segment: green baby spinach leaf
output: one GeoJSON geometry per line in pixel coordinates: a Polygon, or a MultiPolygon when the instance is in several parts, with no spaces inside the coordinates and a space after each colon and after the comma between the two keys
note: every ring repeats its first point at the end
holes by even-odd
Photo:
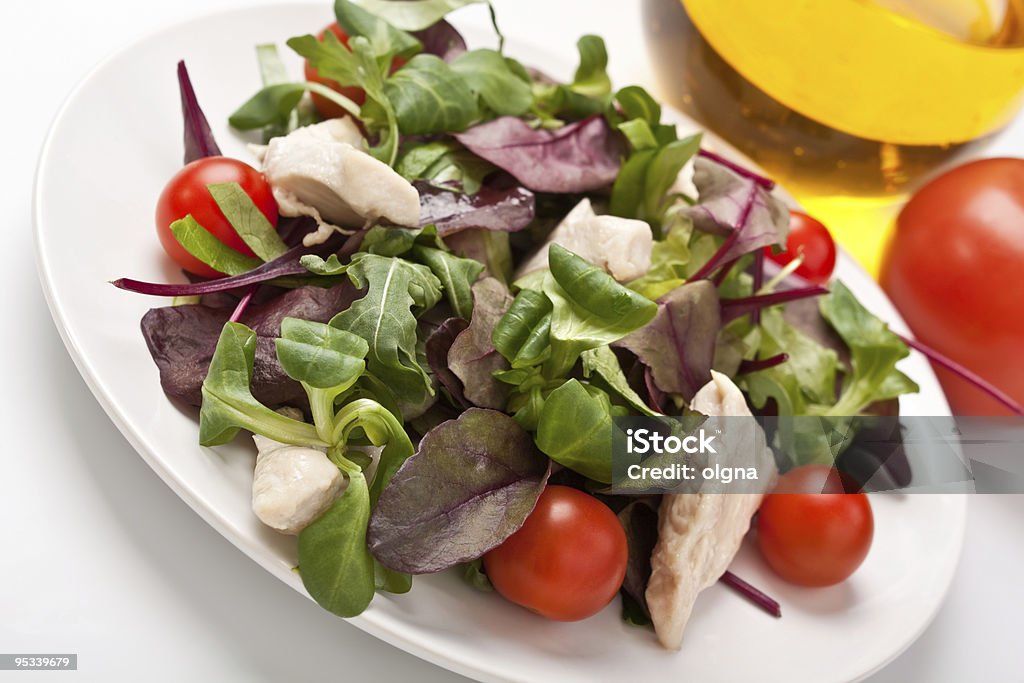
{"type": "Polygon", "coordinates": [[[380,7],[365,8],[346,0],[335,0],[334,10],[338,23],[348,36],[363,36],[372,44],[374,55],[378,57],[392,57],[396,56],[407,58],[419,52],[423,45],[414,37],[405,31],[397,28],[386,19],[384,15],[379,13],[380,7]]]}
{"type": "Polygon", "coordinates": [[[543,292],[524,288],[515,298],[510,307],[495,327],[492,337],[494,347],[510,364],[512,368],[524,368],[539,364],[545,361],[550,353],[551,316],[553,308],[550,300],[543,292]]]}
{"type": "Polygon", "coordinates": [[[279,361],[289,377],[300,382],[308,395],[311,411],[318,434],[322,440],[331,442],[335,415],[334,409],[335,399],[355,384],[365,370],[364,358],[369,350],[365,339],[322,323],[286,317],[282,322],[280,338],[276,340],[276,350],[279,361]]]}
{"type": "Polygon", "coordinates": [[[617,341],[652,320],[659,309],[655,303],[618,283],[607,273],[557,244],[552,244],[549,249],[550,275],[544,279],[544,291],[553,304],[551,324],[551,355],[546,373],[550,378],[568,374],[583,351],[617,341]]]}
{"type": "Polygon", "coordinates": [[[207,188],[220,210],[242,240],[264,262],[273,260],[288,251],[288,247],[279,236],[275,228],[238,183],[210,184],[207,188]]]}
{"type": "Polygon", "coordinates": [[[495,51],[487,49],[477,49],[463,54],[452,62],[451,69],[465,80],[470,89],[479,96],[490,110],[499,115],[519,116],[525,114],[533,103],[533,91],[528,79],[524,80],[517,75],[503,56],[495,51]]]}
{"type": "Polygon", "coordinates": [[[536,441],[538,448],[556,462],[593,480],[607,484],[612,482],[611,444],[612,440],[612,417],[610,400],[606,393],[595,387],[571,379],[552,392],[543,403],[537,428],[536,441]]]}
{"type": "Polygon", "coordinates": [[[447,301],[457,316],[467,320],[471,319],[473,312],[473,295],[471,289],[474,283],[484,270],[484,265],[474,260],[460,257],[437,248],[417,246],[412,249],[412,257],[428,267],[442,284],[447,301]]]}
{"type": "Polygon", "coordinates": [[[418,31],[431,27],[453,11],[472,4],[486,4],[488,0],[354,0],[354,3],[368,12],[388,22],[391,26],[404,31],[418,31]]]}
{"type": "Polygon", "coordinates": [[[434,395],[431,379],[419,362],[417,351],[418,340],[416,315],[436,306],[442,295],[441,284],[428,267],[399,258],[362,253],[354,256],[346,273],[358,289],[367,288],[367,295],[355,302],[349,309],[338,314],[330,323],[334,327],[354,333],[369,343],[367,365],[369,372],[386,384],[399,399],[403,414],[410,418],[425,409],[434,395]]]}
{"type": "Polygon", "coordinates": [[[399,130],[405,135],[419,135],[462,131],[477,119],[479,114],[475,95],[463,78],[441,59],[433,55],[419,54],[384,82],[384,93],[394,109],[399,130]]]}
{"type": "Polygon", "coordinates": [[[369,547],[374,557],[388,568],[413,574],[432,573],[478,558],[502,542],[522,526],[544,488],[550,471],[548,462],[536,449],[531,436],[510,417],[497,411],[471,407],[457,419],[441,423],[424,436],[415,454],[407,460],[383,492],[371,516],[369,527],[369,547]]]}
{"type": "Polygon", "coordinates": [[[615,95],[615,100],[627,120],[641,120],[653,127],[661,123],[662,107],[643,87],[633,85],[620,89],[615,95]]]}
{"type": "Polygon", "coordinates": [[[253,397],[250,386],[252,379],[257,337],[254,331],[242,324],[229,322],[223,327],[202,390],[199,437],[201,445],[209,446],[227,443],[243,428],[283,443],[316,447],[328,445],[319,436],[313,426],[281,415],[262,404],[253,397]]]}
{"type": "MultiPolygon", "coordinates": [[[[357,118],[360,112],[358,105],[336,91],[318,83],[308,82],[274,84],[264,87],[248,100],[229,116],[229,124],[235,129],[245,131],[271,126],[287,127],[290,119],[299,105],[305,92],[310,91],[335,103],[357,118]]],[[[314,36],[303,36],[313,41],[317,42],[314,36]]],[[[300,38],[289,40],[289,45],[300,38]]]]}
{"type": "Polygon", "coordinates": [[[199,260],[217,271],[230,276],[243,274],[261,265],[259,260],[244,255],[232,249],[219,240],[202,226],[190,214],[170,225],[171,232],[184,249],[199,260]]]}
{"type": "Polygon", "coordinates": [[[580,62],[575,72],[573,81],[570,87],[573,91],[588,97],[597,99],[609,97],[611,90],[611,81],[607,73],[608,55],[604,41],[600,36],[592,35],[584,35],[578,40],[577,45],[580,57],[580,62]]]}
{"type": "Polygon", "coordinates": [[[375,572],[373,558],[367,546],[366,534],[370,515],[370,498],[366,480],[359,468],[350,464],[343,468],[348,478],[348,486],[327,511],[298,534],[299,571],[305,588],[318,604],[336,615],[348,618],[362,613],[373,599],[375,587],[375,572]]]}

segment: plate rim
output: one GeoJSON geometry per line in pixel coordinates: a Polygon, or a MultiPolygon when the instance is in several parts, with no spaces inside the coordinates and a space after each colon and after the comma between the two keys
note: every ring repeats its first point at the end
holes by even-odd
{"type": "MultiPolygon", "coordinates": [[[[198,498],[187,483],[172,474],[134,426],[116,409],[98,374],[78,344],[55,288],[45,247],[43,189],[42,181],[50,164],[56,160],[52,148],[56,134],[78,97],[107,65],[153,37],[211,19],[278,9],[321,9],[321,2],[283,2],[270,0],[209,11],[201,11],[139,33],[133,38],[113,48],[87,71],[63,99],[49,125],[38,156],[34,175],[31,204],[34,262],[45,301],[59,335],[78,372],[108,418],[148,466],[189,508],[236,548],[266,571],[311,600],[294,573],[282,571],[278,563],[269,561],[265,553],[231,528],[231,524],[220,512],[198,498]]],[[[509,682],[520,679],[477,660],[475,664],[421,644],[415,637],[403,632],[403,624],[372,608],[361,615],[344,620],[372,636],[428,662],[476,680],[509,682]]],[[[886,658],[852,680],[863,680],[884,668],[903,653],[927,630],[946,601],[962,555],[966,530],[968,499],[965,494],[927,494],[940,496],[955,501],[956,528],[951,530],[957,541],[957,549],[942,579],[941,598],[933,604],[927,618],[921,621],[920,628],[886,658]]],[[[869,279],[867,272],[840,246],[841,258],[869,279]]],[[[709,131],[704,132],[718,144],[737,154],[735,149],[709,131]]],[[[689,121],[693,120],[666,104],[666,111],[689,121]]],[[[783,195],[791,199],[784,187],[779,185],[783,195]]],[[[529,39],[517,42],[530,46],[529,39]]],[[[899,323],[906,325],[897,310],[899,323]]]]}

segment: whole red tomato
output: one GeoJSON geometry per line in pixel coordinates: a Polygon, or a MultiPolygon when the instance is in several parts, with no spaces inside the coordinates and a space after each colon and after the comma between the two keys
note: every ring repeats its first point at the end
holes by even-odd
{"type": "Polygon", "coordinates": [[[278,217],[277,206],[270,187],[262,173],[241,161],[225,157],[206,157],[187,164],[172,177],[160,195],[156,211],[156,224],[158,236],[165,251],[182,268],[194,274],[206,277],[217,277],[222,275],[197,259],[184,249],[174,236],[170,227],[172,223],[190,214],[201,225],[227,246],[248,256],[255,256],[235,231],[214,200],[208,189],[208,185],[223,183],[238,183],[272,224],[276,225],[278,217]]]}
{"type": "MultiPolygon", "coordinates": [[[[1024,281],[1024,159],[999,158],[972,162],[948,172],[922,187],[900,212],[893,236],[882,259],[881,282],[918,339],[979,374],[1018,400],[1024,401],[1024,281]]],[[[1006,409],[972,385],[941,368],[935,368],[956,414],[991,415],[1006,414],[1006,409]]]]}
{"type": "MultiPolygon", "coordinates": [[[[317,71],[307,60],[304,64],[304,75],[306,80],[322,84],[340,93],[361,107],[365,103],[366,95],[363,89],[355,86],[344,86],[334,80],[326,78],[320,76],[317,71]]],[[[343,117],[349,114],[341,106],[318,94],[311,93],[313,104],[320,116],[326,119],[343,117]]],[[[350,38],[344,30],[335,22],[324,28],[318,35],[318,39],[322,42],[327,32],[333,32],[343,45],[347,46],[350,38]]],[[[406,63],[404,59],[396,57],[392,63],[392,72],[406,63]]]]}
{"type": "Polygon", "coordinates": [[[803,261],[794,273],[814,284],[824,284],[830,279],[836,263],[837,252],[835,242],[826,226],[811,216],[795,210],[790,212],[790,228],[785,251],[775,254],[770,246],[765,248],[766,256],[780,265],[786,265],[802,255],[803,261]]]}
{"type": "Polygon", "coordinates": [[[843,493],[850,488],[835,470],[823,465],[810,465],[796,468],[782,476],[773,492],[765,497],[757,515],[758,544],[764,558],[777,574],[791,583],[807,586],[828,586],[845,580],[859,567],[868,553],[873,538],[874,522],[869,500],[863,493],[843,493]]]}
{"type": "Polygon", "coordinates": [[[486,573],[498,593],[507,599],[553,620],[574,621],[589,617],[603,609],[617,594],[625,575],[628,553],[625,533],[615,514],[605,505],[590,495],[569,487],[553,485],[547,487],[521,529],[483,557],[486,573]]]}

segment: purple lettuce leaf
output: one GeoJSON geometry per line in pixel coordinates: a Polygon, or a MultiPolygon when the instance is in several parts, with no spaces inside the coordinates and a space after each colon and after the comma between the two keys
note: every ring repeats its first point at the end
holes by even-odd
{"type": "Polygon", "coordinates": [[[447,361],[451,372],[462,382],[465,397],[471,404],[481,407],[505,410],[510,386],[495,379],[493,373],[510,367],[504,357],[496,351],[492,339],[495,326],[509,308],[513,300],[504,284],[491,276],[476,282],[472,287],[474,306],[471,323],[454,341],[448,353],[447,361]]]}
{"type": "Polygon", "coordinates": [[[431,370],[440,383],[448,392],[455,404],[465,409],[471,406],[464,394],[462,382],[451,370],[448,365],[448,355],[452,345],[458,335],[469,326],[469,322],[461,318],[453,317],[447,319],[428,336],[425,343],[425,355],[431,370]]]}
{"type": "Polygon", "coordinates": [[[221,150],[217,144],[207,120],[199,105],[184,61],[179,61],[177,65],[177,74],[179,85],[184,126],[184,163],[187,164],[198,159],[213,156],[221,156],[221,150]]]}
{"type": "Polygon", "coordinates": [[[420,194],[421,214],[421,226],[435,224],[441,237],[446,237],[467,229],[483,229],[508,232],[516,232],[528,226],[535,218],[535,195],[521,186],[501,189],[485,185],[475,194],[471,195],[442,188],[425,181],[418,181],[413,184],[420,194]]]}
{"type": "MultiPolygon", "coordinates": [[[[127,278],[121,278],[111,282],[115,287],[142,294],[167,297],[204,295],[227,291],[262,283],[281,278],[311,275],[310,271],[301,264],[300,260],[302,256],[311,254],[325,257],[337,250],[340,243],[339,238],[335,237],[312,249],[300,245],[292,248],[281,256],[240,275],[186,283],[157,283],[145,282],[127,278]]],[[[349,237],[345,243],[362,237],[363,231],[349,237]]]]}
{"type": "Polygon", "coordinates": [[[719,267],[766,246],[785,243],[789,227],[789,210],[783,202],[774,196],[762,183],[759,176],[744,176],[717,162],[703,156],[695,160],[694,183],[699,193],[699,203],[686,209],[685,213],[692,219],[695,228],[707,232],[727,235],[726,242],[691,279],[705,278],[719,267]]]}
{"type": "Polygon", "coordinates": [[[611,129],[603,117],[596,115],[556,130],[535,129],[519,118],[506,116],[471,128],[455,136],[470,151],[511,174],[524,186],[534,191],[554,193],[580,193],[602,190],[610,187],[617,177],[625,149],[621,136],[611,129]]]}
{"type": "Polygon", "coordinates": [[[653,320],[615,344],[634,352],[648,368],[656,389],[661,392],[682,395],[688,402],[698,390],[712,378],[710,372],[714,361],[716,345],[721,324],[721,313],[717,289],[708,280],[696,280],[680,286],[658,300],[658,310],[653,320]]]}
{"type": "MultiPolygon", "coordinates": [[[[198,304],[155,308],[146,313],[141,322],[141,329],[151,355],[159,370],[161,385],[168,396],[196,406],[202,405],[201,388],[222,329],[232,312],[232,308],[214,308],[198,304]]],[[[333,288],[307,287],[286,291],[279,296],[264,303],[249,306],[239,320],[257,332],[257,344],[252,386],[253,395],[266,405],[273,406],[302,403],[306,394],[301,386],[286,375],[277,360],[274,340],[280,335],[281,322],[287,316],[326,323],[360,295],[348,281],[333,288]]]]}
{"type": "Polygon", "coordinates": [[[370,551],[382,565],[392,570],[413,574],[433,573],[478,558],[501,543],[519,529],[535,506],[550,474],[550,463],[535,447],[532,436],[512,418],[498,411],[471,407],[457,419],[442,423],[424,436],[416,453],[404,462],[382,494],[370,518],[367,535],[370,551]]]}
{"type": "Polygon", "coordinates": [[[618,518],[626,534],[628,551],[627,567],[621,590],[633,599],[645,617],[650,617],[645,594],[651,571],[651,556],[658,539],[658,497],[643,497],[635,499],[618,512],[618,518]]]}
{"type": "Polygon", "coordinates": [[[424,53],[437,56],[449,63],[468,50],[465,40],[455,27],[445,20],[441,20],[429,27],[412,33],[414,37],[422,43],[424,53]]]}

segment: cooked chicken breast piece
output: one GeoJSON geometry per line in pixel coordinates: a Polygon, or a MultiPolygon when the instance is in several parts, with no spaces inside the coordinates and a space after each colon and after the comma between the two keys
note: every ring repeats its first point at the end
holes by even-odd
{"type": "Polygon", "coordinates": [[[591,263],[606,270],[618,281],[624,282],[638,278],[650,269],[653,238],[650,226],[643,221],[612,216],[595,214],[589,199],[583,199],[561,222],[550,235],[545,243],[521,265],[516,274],[517,279],[531,273],[548,267],[548,248],[554,243],[566,248],[591,263]]]}
{"type": "Polygon", "coordinates": [[[285,136],[271,139],[263,158],[263,171],[272,188],[281,216],[312,216],[321,228],[304,239],[306,246],[322,243],[336,230],[343,228],[358,228],[368,222],[383,219],[395,225],[418,227],[420,216],[419,194],[413,186],[390,167],[362,150],[362,137],[349,119],[334,119],[300,128],[285,136]]]}
{"type": "MultiPolygon", "coordinates": [[[[759,426],[751,420],[749,424],[728,423],[729,429],[718,442],[717,461],[734,465],[757,467],[759,473],[772,473],[765,481],[747,482],[752,493],[716,493],[714,485],[705,484],[702,490],[711,492],[664,495],[659,511],[659,537],[651,558],[652,572],[646,591],[646,598],[658,639],[666,648],[677,649],[681,646],[684,630],[699,592],[716,583],[728,568],[749,528],[751,518],[758,508],[764,491],[773,484],[775,471],[773,454],[765,445],[759,426]]],[[[752,416],[740,389],[726,376],[713,371],[712,380],[698,391],[691,403],[693,409],[709,416],[752,416]]]]}
{"type": "Polygon", "coordinates": [[[340,471],[321,450],[284,444],[258,435],[253,436],[258,451],[252,489],[252,508],[256,516],[266,525],[284,534],[297,534],[327,510],[342,489],[345,481],[340,471]]]}

